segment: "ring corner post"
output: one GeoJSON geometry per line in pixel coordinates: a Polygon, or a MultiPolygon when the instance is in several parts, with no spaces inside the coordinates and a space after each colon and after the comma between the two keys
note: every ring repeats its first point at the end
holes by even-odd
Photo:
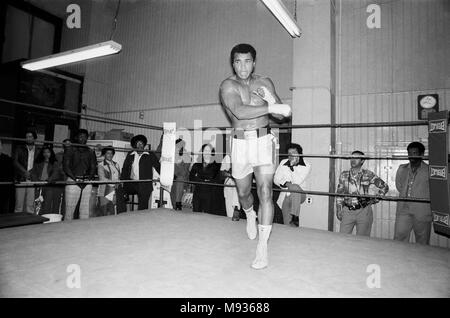
{"type": "Polygon", "coordinates": [[[430,197],[433,227],[436,233],[450,238],[450,208],[449,153],[449,133],[448,129],[449,119],[449,110],[429,114],[428,122],[429,144],[429,169],[430,197]]]}

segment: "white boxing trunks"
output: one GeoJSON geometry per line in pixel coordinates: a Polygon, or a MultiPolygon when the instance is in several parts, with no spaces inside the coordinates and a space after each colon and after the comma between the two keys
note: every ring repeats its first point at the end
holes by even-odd
{"type": "Polygon", "coordinates": [[[270,128],[261,128],[258,130],[248,130],[246,131],[237,129],[233,133],[233,138],[231,138],[231,148],[232,176],[236,179],[241,179],[254,172],[253,167],[258,166],[262,174],[274,174],[276,167],[275,161],[276,159],[276,148],[277,140],[275,136],[270,132],[270,128]]]}

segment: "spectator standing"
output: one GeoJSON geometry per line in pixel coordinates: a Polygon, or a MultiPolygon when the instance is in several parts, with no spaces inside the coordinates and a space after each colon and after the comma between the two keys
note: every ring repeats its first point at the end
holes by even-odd
{"type": "MultiPolygon", "coordinates": [[[[379,200],[357,197],[337,197],[337,218],[341,221],[340,230],[341,233],[351,234],[356,225],[356,235],[370,236],[373,220],[373,213],[371,205],[377,203],[379,200]]],[[[365,160],[361,158],[352,158],[350,162],[351,166],[350,170],[344,171],[340,174],[337,193],[346,194],[365,195],[369,195],[369,187],[372,185],[376,187],[379,195],[384,195],[388,192],[389,188],[387,184],[373,172],[362,168],[362,166],[365,160]]],[[[358,150],[354,150],[351,155],[364,156],[364,153],[358,150]]]]}
{"type": "Polygon", "coordinates": [[[147,138],[143,135],[136,135],[131,140],[131,145],[134,150],[129,152],[126,157],[123,165],[123,169],[121,175],[121,180],[150,180],[145,182],[138,182],[132,183],[128,182],[124,184],[124,190],[126,194],[131,195],[137,194],[138,198],[138,210],[143,210],[148,209],[150,196],[153,190],[153,184],[151,180],[153,179],[153,167],[160,174],[160,162],[154,153],[144,149],[147,145],[147,138]]]}
{"type": "MultiPolygon", "coordinates": [[[[31,181],[46,181],[48,182],[63,181],[63,174],[60,166],[57,162],[54,151],[50,145],[44,145],[41,149],[37,157],[33,168],[31,172],[31,181]]],[[[58,214],[60,210],[60,187],[56,186],[45,185],[38,188],[37,189],[36,197],[42,196],[43,200],[39,214],[50,214],[48,213],[58,214]]]]}
{"type": "MultiPolygon", "coordinates": [[[[26,144],[18,146],[15,152],[14,158],[15,180],[19,182],[27,182],[31,181],[31,171],[33,168],[35,160],[39,152],[39,148],[35,144],[37,137],[37,133],[29,128],[25,134],[26,144]]],[[[15,212],[21,212],[34,213],[35,188],[30,186],[24,187],[17,186],[15,191],[16,193],[15,212]]]]}
{"type": "MultiPolygon", "coordinates": [[[[58,163],[60,164],[61,168],[63,167],[63,163],[64,155],[65,151],[69,148],[71,144],[71,140],[67,138],[68,139],[63,140],[62,145],[63,148],[62,151],[55,153],[55,157],[58,163]]],[[[63,172],[64,174],[64,171],[63,172]]]]}
{"type": "Polygon", "coordinates": [[[232,171],[231,158],[228,154],[223,157],[220,169],[222,174],[222,178],[225,180],[224,183],[225,185],[234,186],[232,187],[224,187],[223,191],[224,195],[226,211],[228,217],[232,218],[232,221],[240,221],[240,211],[241,207],[238,196],[236,185],[233,177],[232,176],[232,171]]]}
{"type": "MultiPolygon", "coordinates": [[[[123,202],[122,185],[119,183],[112,183],[110,184],[100,184],[98,188],[98,195],[100,203],[100,210],[102,216],[116,214],[116,212],[124,212],[126,209],[123,202]]],[[[98,175],[100,181],[120,181],[120,164],[112,160],[115,154],[115,149],[112,147],[106,147],[102,149],[102,156],[104,160],[98,164],[98,175]]]]}
{"type": "MultiPolygon", "coordinates": [[[[423,162],[422,158],[410,158],[416,156],[424,156],[425,148],[423,144],[419,142],[412,142],[407,147],[409,159],[409,163],[400,165],[397,171],[395,182],[400,198],[419,198],[430,199],[429,188],[429,165],[423,162]]],[[[394,239],[401,241],[409,242],[411,231],[414,231],[416,243],[423,244],[429,244],[431,229],[432,218],[431,207],[429,203],[399,201],[397,203],[394,239]]]]}
{"type": "MultiPolygon", "coordinates": [[[[176,140],[175,158],[174,177],[174,181],[189,181],[189,169],[191,162],[191,158],[189,154],[184,150],[185,141],[181,139],[176,140]]],[[[183,182],[174,182],[171,189],[171,195],[172,205],[175,210],[182,210],[182,199],[184,191],[187,185],[183,182]]]]}
{"type": "MultiPolygon", "coordinates": [[[[220,164],[215,161],[215,149],[209,144],[204,144],[201,149],[201,161],[194,164],[191,169],[189,177],[189,181],[193,181],[211,183],[217,183],[220,178],[220,164]]],[[[217,207],[217,199],[215,186],[211,186],[206,184],[195,184],[193,195],[193,212],[204,212],[216,214],[220,211],[216,211],[217,207]]]]}
{"type": "MultiPolygon", "coordinates": [[[[95,152],[87,146],[88,131],[84,129],[80,129],[77,134],[77,140],[78,144],[72,145],[65,150],[64,157],[63,168],[69,182],[72,181],[81,182],[93,180],[97,169],[95,152]]],[[[92,184],[86,183],[80,183],[76,184],[69,184],[65,186],[65,220],[72,220],[74,215],[75,210],[79,200],[81,199],[80,203],[79,214],[80,219],[89,218],[90,216],[90,199],[92,188],[92,184]]]]}
{"type": "MultiPolygon", "coordinates": [[[[62,180],[66,180],[67,178],[63,168],[64,156],[65,151],[69,148],[71,144],[71,140],[69,138],[62,140],[62,144],[63,150],[59,152],[55,153],[56,160],[62,175],[62,180]]],[[[65,212],[65,187],[61,185],[62,186],[58,186],[58,192],[57,197],[59,197],[61,202],[60,201],[59,205],[61,208],[60,212],[63,216],[64,218],[65,212]]]]}

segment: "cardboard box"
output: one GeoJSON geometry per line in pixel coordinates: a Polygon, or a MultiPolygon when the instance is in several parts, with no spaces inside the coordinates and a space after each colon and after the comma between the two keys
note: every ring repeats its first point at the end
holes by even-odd
{"type": "Polygon", "coordinates": [[[134,134],[122,131],[125,129],[111,129],[111,130],[105,133],[105,135],[103,139],[108,140],[114,140],[131,141],[131,139],[134,135],[134,134]]]}
{"type": "Polygon", "coordinates": [[[107,134],[103,131],[94,131],[90,133],[90,138],[88,139],[95,140],[104,140],[105,138],[105,134],[107,134]]]}

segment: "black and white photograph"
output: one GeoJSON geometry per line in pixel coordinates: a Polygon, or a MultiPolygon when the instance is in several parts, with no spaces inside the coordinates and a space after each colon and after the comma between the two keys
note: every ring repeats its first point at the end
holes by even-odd
{"type": "Polygon", "coordinates": [[[215,316],[236,313],[280,314],[282,309],[301,307],[295,300],[336,299],[450,298],[450,0],[4,0],[0,2],[0,298],[146,299],[167,313],[215,316]]]}

